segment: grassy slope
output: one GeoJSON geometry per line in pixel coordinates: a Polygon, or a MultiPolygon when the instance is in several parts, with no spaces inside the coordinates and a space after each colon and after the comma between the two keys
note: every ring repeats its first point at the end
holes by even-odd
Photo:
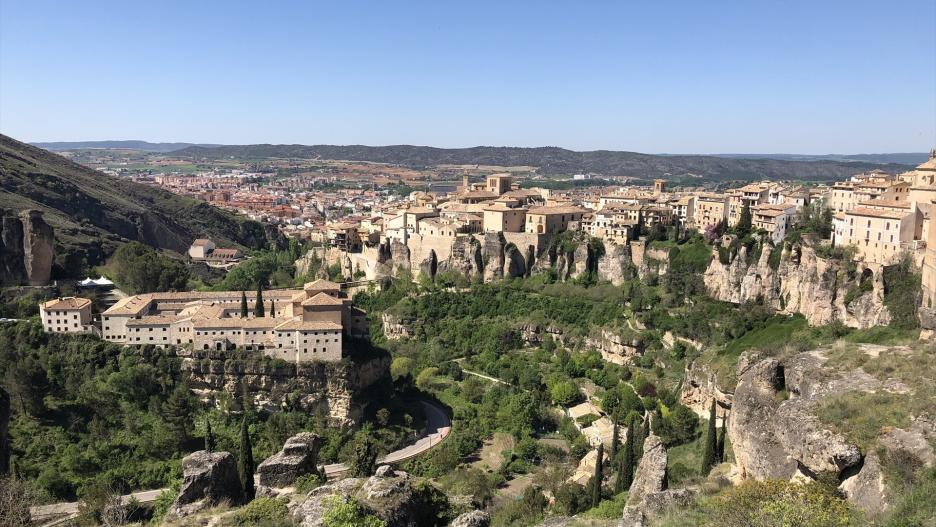
{"type": "Polygon", "coordinates": [[[258,248],[265,244],[264,229],[260,224],[243,219],[194,199],[175,195],[163,190],[114,177],[83,167],[59,156],[0,135],[0,208],[17,212],[29,208],[43,211],[45,219],[55,230],[57,246],[57,264],[66,266],[74,263],[63,259],[72,256],[85,257],[92,264],[98,263],[120,243],[130,240],[137,240],[158,248],[182,252],[196,237],[210,237],[219,244],[258,248]]]}

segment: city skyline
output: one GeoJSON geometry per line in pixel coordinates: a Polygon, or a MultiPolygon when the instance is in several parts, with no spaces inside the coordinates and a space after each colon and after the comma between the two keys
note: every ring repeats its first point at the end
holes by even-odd
{"type": "Polygon", "coordinates": [[[451,6],[420,4],[393,6],[356,3],[339,6],[283,4],[275,11],[241,3],[161,4],[160,9],[102,2],[91,8],[60,2],[17,3],[4,0],[0,7],[0,131],[27,142],[143,139],[151,142],[315,144],[422,145],[449,148],[480,146],[557,146],[577,151],[602,149],[675,154],[837,154],[927,152],[936,142],[936,6],[930,2],[903,2],[900,9],[868,2],[724,4],[717,9],[688,3],[650,6],[530,4],[451,6]]]}

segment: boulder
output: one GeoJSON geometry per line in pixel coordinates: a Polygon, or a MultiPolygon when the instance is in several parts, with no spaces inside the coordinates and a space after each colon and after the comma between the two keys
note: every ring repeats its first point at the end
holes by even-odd
{"type": "Polygon", "coordinates": [[[261,486],[276,488],[281,488],[293,485],[298,477],[308,474],[318,473],[317,462],[317,456],[321,443],[320,437],[315,433],[304,432],[289,438],[285,443],[281,451],[266,459],[258,466],[259,482],[261,486]]]}
{"type": "Polygon", "coordinates": [[[440,513],[439,506],[445,503],[445,496],[439,493],[430,486],[424,486],[419,484],[405,472],[393,470],[389,467],[379,467],[379,474],[366,478],[347,478],[321,486],[310,492],[307,498],[292,509],[292,517],[303,527],[319,527],[323,525],[324,515],[335,500],[346,500],[354,499],[366,513],[375,515],[385,522],[387,527],[427,527],[434,526],[440,513]]]}
{"type": "Polygon", "coordinates": [[[168,512],[169,516],[183,517],[222,503],[228,503],[232,505],[239,505],[245,502],[243,491],[233,455],[227,452],[217,452],[197,451],[185,457],[182,462],[183,480],[179,494],[168,512]]]}
{"type": "Polygon", "coordinates": [[[622,518],[618,525],[620,527],[644,527],[645,523],[643,513],[637,507],[631,506],[625,506],[622,518]]]}
{"type": "Polygon", "coordinates": [[[878,517],[889,509],[889,501],[877,451],[871,451],[865,458],[860,470],[854,475],[846,479],[838,487],[850,502],[855,504],[867,514],[872,517],[878,517]]]}
{"type": "Polygon", "coordinates": [[[451,527],[489,527],[491,522],[491,517],[487,512],[476,510],[461,514],[451,523],[451,527]]]}
{"type": "Polygon", "coordinates": [[[655,435],[650,435],[645,439],[643,447],[643,455],[635,473],[633,482],[630,488],[627,502],[627,506],[634,506],[639,508],[644,505],[645,499],[650,494],[666,490],[666,483],[667,453],[659,437],[655,435]]]}

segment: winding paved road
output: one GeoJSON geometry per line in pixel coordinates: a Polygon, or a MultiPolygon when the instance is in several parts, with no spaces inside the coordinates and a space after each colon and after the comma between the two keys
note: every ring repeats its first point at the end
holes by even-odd
{"type": "MultiPolygon", "coordinates": [[[[422,454],[440,443],[447,437],[451,430],[451,422],[444,409],[426,400],[421,400],[426,416],[426,429],[423,436],[414,443],[398,450],[392,452],[380,460],[378,464],[393,464],[402,462],[422,454]]],[[[46,527],[56,525],[77,515],[79,502],[63,502],[53,504],[31,507],[30,511],[33,521],[40,521],[53,520],[43,526],[46,527]]],[[[153,504],[160,493],[168,489],[154,489],[135,492],[121,497],[122,503],[129,503],[132,498],[143,505],[153,504]]],[[[324,466],[325,475],[329,479],[334,479],[348,471],[348,467],[343,464],[339,463],[324,466]]]]}

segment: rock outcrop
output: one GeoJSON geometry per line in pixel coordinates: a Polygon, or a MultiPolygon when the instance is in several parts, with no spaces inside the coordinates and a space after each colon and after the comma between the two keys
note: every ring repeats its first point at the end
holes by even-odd
{"type": "Polygon", "coordinates": [[[317,458],[321,442],[320,438],[316,433],[304,432],[289,438],[280,451],[262,462],[257,468],[260,485],[273,488],[283,488],[293,485],[299,476],[318,473],[317,458]]]}
{"type": "Polygon", "coordinates": [[[647,496],[667,489],[666,475],[667,461],[666,450],[658,436],[650,434],[644,441],[642,457],[635,472],[633,482],[629,490],[627,505],[640,508],[644,503],[647,496]]]}
{"type": "Polygon", "coordinates": [[[608,362],[620,365],[629,364],[643,353],[645,346],[643,342],[638,338],[624,337],[620,333],[608,329],[602,328],[597,335],[586,337],[585,342],[585,346],[594,348],[601,353],[602,359],[608,362]]]}
{"type": "Polygon", "coordinates": [[[685,377],[680,395],[680,402],[691,409],[700,416],[707,419],[712,400],[716,401],[716,414],[718,418],[723,418],[729,411],[732,405],[733,394],[722,390],[718,385],[715,374],[705,365],[695,361],[686,370],[685,377]]]}
{"type": "Polygon", "coordinates": [[[811,242],[805,240],[790,247],[773,247],[764,242],[759,258],[749,264],[747,248],[742,246],[726,265],[716,254],[712,259],[704,275],[704,283],[710,295],[719,300],[736,303],[752,302],[762,299],[766,305],[781,313],[801,313],[811,325],[824,325],[837,320],[850,327],[863,328],[888,324],[892,318],[884,303],[884,275],[882,266],[859,264],[852,274],[841,261],[819,257],[811,242]],[[871,291],[860,294],[848,294],[867,280],[871,281],[871,291]],[[771,264],[771,254],[783,250],[778,263],[771,264]]]}
{"type": "Polygon", "coordinates": [[[34,210],[27,210],[16,216],[0,210],[0,284],[7,285],[26,284],[36,286],[47,284],[50,280],[54,254],[54,236],[52,227],[45,222],[41,212],[34,210]]]}
{"type": "Polygon", "coordinates": [[[229,452],[217,452],[197,451],[185,457],[182,462],[183,479],[179,494],[167,513],[171,517],[183,517],[223,503],[238,505],[244,503],[244,496],[234,458],[229,452]]]}
{"type": "Polygon", "coordinates": [[[362,395],[366,389],[389,375],[390,356],[372,349],[371,356],[338,362],[310,362],[298,364],[258,357],[236,351],[194,350],[184,351],[181,372],[188,380],[194,392],[207,402],[222,400],[221,393],[227,393],[229,398],[239,399],[245,387],[255,408],[273,411],[286,407],[300,409],[329,418],[335,424],[348,425],[358,422],[368,401],[362,395]]]}
{"type": "Polygon", "coordinates": [[[378,469],[378,473],[369,478],[347,478],[318,487],[309,493],[308,497],[291,510],[292,517],[303,527],[323,527],[325,514],[335,501],[345,501],[354,499],[366,513],[375,515],[385,522],[388,527],[427,527],[434,526],[440,512],[439,507],[440,502],[444,503],[444,496],[430,486],[419,485],[406,472],[378,469]]]}
{"type": "Polygon", "coordinates": [[[632,254],[630,245],[606,245],[606,252],[598,258],[596,267],[599,280],[606,280],[616,286],[620,286],[627,280],[633,278],[637,275],[637,269],[633,262],[632,254]]]}
{"type": "Polygon", "coordinates": [[[451,522],[451,527],[490,527],[491,521],[490,515],[486,512],[478,510],[462,513],[451,522]]]}

